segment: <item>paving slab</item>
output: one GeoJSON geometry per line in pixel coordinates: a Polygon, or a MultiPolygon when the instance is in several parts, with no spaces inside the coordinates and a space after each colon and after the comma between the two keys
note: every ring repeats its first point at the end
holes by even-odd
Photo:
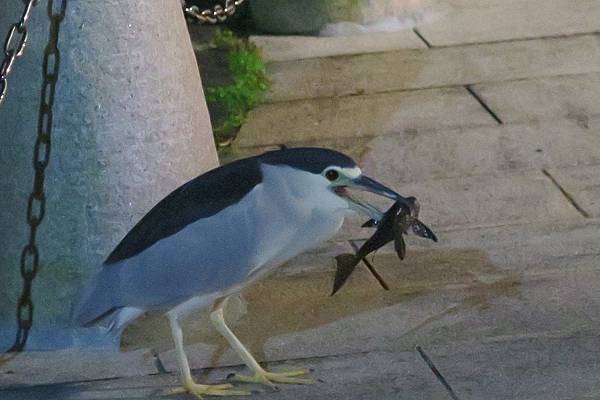
{"type": "MultiPolygon", "coordinates": [[[[576,221],[584,218],[556,187],[548,177],[538,170],[529,170],[496,175],[490,174],[457,177],[404,183],[390,175],[380,179],[400,193],[417,197],[421,205],[420,219],[424,221],[433,229],[449,227],[492,225],[544,221],[551,215],[553,219],[560,221],[576,221]]],[[[365,217],[352,217],[342,237],[346,238],[367,237],[372,230],[358,228],[365,217]]],[[[386,209],[390,205],[374,197],[372,203],[386,209]]]]}
{"type": "Polygon", "coordinates": [[[325,138],[332,139],[376,136],[411,129],[438,129],[465,126],[494,125],[495,121],[464,88],[446,88],[404,92],[398,92],[337,98],[330,98],[284,102],[261,105],[249,113],[247,122],[242,126],[235,143],[240,147],[267,145],[315,140],[325,138]]]}
{"type": "Polygon", "coordinates": [[[7,363],[0,365],[0,389],[10,385],[35,385],[65,382],[92,380],[145,375],[157,372],[151,352],[147,349],[139,349],[127,352],[103,351],[79,351],[75,350],[48,352],[28,352],[20,354],[7,363]]]}
{"type": "Polygon", "coordinates": [[[448,0],[450,10],[445,16],[429,24],[422,25],[418,29],[428,42],[435,46],[446,46],[467,43],[502,41],[545,36],[560,36],[600,31],[600,3],[594,0],[448,0]]]}
{"type": "MultiPolygon", "coordinates": [[[[600,338],[593,330],[567,335],[534,335],[500,338],[482,341],[465,341],[446,346],[424,346],[422,350],[450,384],[459,398],[512,399],[548,399],[548,392],[552,393],[552,399],[596,399],[600,389],[597,377],[600,338]]],[[[244,389],[256,391],[251,398],[264,399],[363,399],[367,398],[388,399],[449,399],[449,395],[428,368],[419,353],[412,350],[403,352],[362,352],[358,354],[297,360],[281,363],[270,363],[267,367],[274,370],[285,370],[293,367],[314,368],[313,376],[319,379],[314,385],[282,385],[277,392],[255,385],[238,385],[244,389]]],[[[189,399],[189,395],[165,396],[165,390],[178,387],[177,377],[173,373],[135,378],[31,387],[15,387],[0,391],[3,399],[11,400],[52,399],[97,399],[102,400],[143,398],[154,399],[189,399]]],[[[220,368],[206,371],[210,382],[223,382],[224,377],[233,372],[240,372],[240,368],[220,368]]],[[[204,374],[196,378],[202,381],[206,378],[204,374]]]]}
{"type": "MultiPolygon", "coordinates": [[[[501,160],[503,171],[493,172],[494,156],[473,168],[473,175],[460,175],[460,168],[468,169],[468,159],[462,160],[458,157],[454,159],[456,164],[462,164],[458,170],[452,170],[450,164],[447,170],[443,172],[443,165],[430,167],[431,174],[422,179],[402,171],[402,162],[392,163],[381,162],[365,163],[365,173],[396,189],[400,193],[417,197],[421,204],[421,217],[434,231],[445,228],[487,226],[546,221],[550,215],[557,221],[577,221],[585,218],[542,169],[514,169],[521,163],[535,164],[535,159],[526,160],[527,149],[521,148],[524,158],[501,160]],[[443,175],[451,176],[444,179],[443,175]]],[[[364,216],[351,214],[346,219],[344,226],[335,238],[339,240],[347,240],[367,237],[372,234],[372,229],[360,227],[365,220],[364,216]]],[[[390,206],[389,201],[375,196],[360,195],[384,211],[390,206]]],[[[542,168],[545,164],[543,157],[539,157],[537,161],[542,168]]],[[[568,159],[564,162],[577,162],[576,158],[568,159]]],[[[530,150],[538,155],[536,146],[530,150]]],[[[485,160],[486,153],[477,155],[485,160]]]]}
{"type": "Polygon", "coordinates": [[[597,399],[600,392],[600,385],[597,378],[600,356],[599,346],[600,337],[595,330],[566,337],[526,337],[509,341],[490,341],[470,343],[461,343],[454,346],[427,348],[428,354],[435,362],[460,398],[509,400],[518,399],[597,399]]]}
{"type": "MultiPolygon", "coordinates": [[[[330,147],[351,154],[366,174],[374,177],[404,194],[417,196],[421,201],[424,220],[436,229],[449,226],[504,224],[511,222],[545,220],[550,213],[560,219],[581,218],[569,201],[542,171],[554,167],[600,165],[600,136],[595,134],[595,126],[600,122],[600,118],[591,117],[588,121],[589,129],[572,119],[516,124],[441,130],[410,130],[372,138],[363,138],[357,142],[353,140],[307,142],[298,144],[330,147]]],[[[364,218],[357,217],[350,220],[337,238],[350,239],[367,236],[371,230],[359,228],[364,218]]],[[[237,148],[231,153],[246,157],[272,148],[269,147],[247,148],[237,148]]],[[[388,206],[386,202],[374,197],[367,197],[382,208],[388,206]]]]}
{"type": "Polygon", "coordinates": [[[552,167],[547,171],[557,182],[571,197],[576,204],[588,215],[594,217],[600,217],[600,165],[595,165],[591,166],[586,166],[567,168],[552,167]]]}
{"type": "Polygon", "coordinates": [[[600,105],[598,93],[600,93],[600,74],[595,73],[531,79],[516,81],[489,83],[473,86],[477,93],[502,121],[506,123],[516,122],[553,120],[559,118],[569,118],[575,121],[583,128],[591,129],[589,119],[594,116],[600,115],[600,105]]]}
{"type": "MultiPolygon", "coordinates": [[[[529,223],[505,225],[473,227],[468,229],[460,228],[451,228],[441,229],[437,232],[440,240],[437,244],[421,240],[411,240],[411,247],[417,250],[429,250],[437,248],[460,249],[479,249],[486,253],[493,264],[502,266],[514,272],[521,270],[526,272],[541,271],[549,271],[555,268],[561,268],[579,263],[589,263],[600,252],[600,248],[597,243],[597,236],[600,220],[596,219],[584,219],[583,221],[567,222],[553,220],[537,223],[529,223]]],[[[393,251],[392,247],[385,247],[379,252],[384,253],[393,251]]],[[[597,260],[590,265],[599,264],[597,260]]]]}
{"type": "Polygon", "coordinates": [[[354,54],[375,53],[403,49],[427,48],[426,44],[410,29],[396,32],[380,32],[348,36],[328,37],[302,36],[280,36],[254,35],[249,37],[249,41],[260,48],[263,58],[266,62],[297,60],[342,55],[354,54]]]}
{"type": "MultiPolygon", "coordinates": [[[[447,346],[424,347],[423,351],[445,377],[460,398],[513,399],[548,399],[548,392],[552,393],[552,399],[595,399],[600,391],[597,375],[600,339],[595,332],[583,332],[570,335],[546,335],[515,337],[483,341],[466,341],[447,346]]],[[[316,384],[306,386],[282,385],[277,392],[254,385],[239,385],[245,389],[256,390],[252,398],[265,399],[363,399],[367,398],[390,399],[449,399],[448,394],[430,371],[419,354],[413,350],[404,352],[363,352],[359,354],[268,364],[270,368],[276,370],[294,367],[315,368],[313,375],[320,379],[316,384]]],[[[3,399],[12,400],[49,399],[109,399],[157,398],[189,399],[188,395],[165,396],[165,389],[178,387],[177,376],[170,374],[105,381],[6,389],[0,392],[3,399]]],[[[239,372],[240,368],[225,368],[210,371],[208,375],[211,382],[222,382],[223,377],[232,372],[239,372]]]]}
{"type": "MultiPolygon", "coordinates": [[[[447,394],[415,352],[396,354],[384,352],[363,352],[359,354],[313,359],[294,360],[284,363],[270,363],[267,367],[275,371],[302,368],[317,368],[312,375],[319,379],[314,385],[282,385],[278,391],[257,385],[236,384],[239,388],[254,391],[250,398],[255,399],[293,399],[304,398],[327,399],[402,398],[424,398],[436,400],[447,400],[447,394]]],[[[166,396],[167,389],[179,387],[178,377],[174,374],[162,374],[153,376],[106,381],[74,383],[61,385],[13,388],[0,390],[0,394],[5,400],[62,399],[68,398],[72,400],[95,399],[101,400],[118,399],[171,399],[180,400],[193,398],[187,394],[166,396]]],[[[207,376],[197,371],[197,379],[201,382],[209,381],[221,384],[229,373],[247,372],[240,368],[220,368],[205,372],[207,376]]]]}
{"type": "Polygon", "coordinates": [[[571,119],[481,127],[423,131],[406,131],[374,138],[364,144],[364,148],[357,160],[364,172],[390,184],[400,184],[410,182],[420,182],[433,179],[465,177],[475,175],[508,173],[520,170],[540,170],[545,168],[600,164],[600,135],[595,134],[600,124],[600,118],[590,117],[587,127],[571,119]]]}
{"type": "Polygon", "coordinates": [[[383,53],[301,60],[271,63],[267,67],[272,86],[267,100],[272,102],[308,98],[341,96],[426,88],[451,86],[539,77],[596,72],[600,71],[600,37],[596,35],[577,36],[528,40],[488,44],[481,44],[439,48],[387,52],[383,53]]]}
{"type": "MultiPolygon", "coordinates": [[[[593,117],[588,120],[589,129],[572,119],[516,124],[441,130],[410,130],[374,138],[347,139],[300,143],[296,145],[316,145],[337,149],[353,156],[367,175],[372,176],[403,194],[416,196],[421,200],[423,220],[435,229],[456,226],[503,225],[521,221],[541,221],[552,215],[561,220],[578,219],[583,217],[543,171],[555,167],[600,165],[600,136],[596,135],[594,127],[599,123],[600,118],[593,117]]],[[[372,230],[359,228],[365,218],[349,216],[346,224],[336,239],[355,239],[369,236],[372,230]]],[[[236,148],[229,155],[230,159],[257,154],[276,147],[236,148]]],[[[387,202],[372,196],[365,197],[383,209],[389,206],[387,202]]]]}
{"type": "MultiPolygon", "coordinates": [[[[399,182],[416,182],[424,180],[534,169],[557,167],[600,164],[600,136],[594,133],[600,125],[600,118],[591,116],[586,121],[587,127],[577,120],[572,118],[467,128],[457,128],[438,130],[409,130],[376,137],[345,139],[326,139],[315,141],[297,142],[295,146],[319,146],[335,149],[351,156],[360,164],[364,172],[385,181],[391,178],[399,182]]],[[[257,155],[267,151],[276,150],[280,146],[240,147],[234,141],[234,145],[221,153],[221,162],[228,162],[241,158],[257,155]]]]}

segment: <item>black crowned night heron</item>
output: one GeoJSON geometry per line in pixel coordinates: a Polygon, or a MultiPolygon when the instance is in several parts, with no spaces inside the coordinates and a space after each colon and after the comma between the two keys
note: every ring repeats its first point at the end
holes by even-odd
{"type": "Polygon", "coordinates": [[[120,332],[127,324],[148,311],[164,311],[168,318],[176,348],[177,361],[185,390],[197,396],[214,395],[246,394],[232,389],[230,385],[200,385],[193,381],[184,348],[180,320],[200,308],[212,307],[210,317],[215,326],[252,371],[253,376],[236,376],[238,380],[265,384],[282,383],[310,383],[308,379],[298,378],[307,371],[275,373],[265,371],[226,325],[222,311],[229,296],[236,294],[244,287],[295,256],[333,237],[340,228],[348,211],[357,210],[372,218],[379,218],[382,214],[379,210],[352,197],[347,188],[366,190],[411,205],[405,198],[364,175],[352,159],[336,151],[318,148],[295,148],[275,151],[237,161],[210,171],[181,186],[156,205],[125,237],[110,255],[84,292],[75,314],[77,323],[85,326],[99,324],[111,332],[120,332]]]}

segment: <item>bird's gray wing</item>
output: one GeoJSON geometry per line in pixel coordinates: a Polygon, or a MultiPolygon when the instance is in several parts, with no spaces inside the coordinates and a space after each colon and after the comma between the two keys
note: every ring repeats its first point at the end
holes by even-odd
{"type": "Polygon", "coordinates": [[[178,188],[162,200],[145,215],[127,234],[108,257],[104,264],[109,265],[125,260],[140,253],[157,242],[178,232],[199,219],[209,217],[229,206],[238,202],[255,186],[262,180],[259,162],[256,158],[246,158],[214,169],[192,180],[178,188]]]}

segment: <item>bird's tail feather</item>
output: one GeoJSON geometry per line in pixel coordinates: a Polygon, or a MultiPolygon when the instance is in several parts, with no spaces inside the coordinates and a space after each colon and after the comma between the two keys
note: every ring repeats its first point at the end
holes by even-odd
{"type": "Polygon", "coordinates": [[[120,335],[127,324],[140,316],[144,313],[144,310],[134,307],[121,307],[113,310],[102,317],[94,321],[89,325],[98,325],[102,327],[106,330],[105,334],[110,335],[120,335]]]}
{"type": "Polygon", "coordinates": [[[119,280],[118,269],[113,266],[110,268],[103,268],[91,279],[90,283],[84,290],[80,291],[79,301],[72,310],[72,320],[74,324],[85,327],[98,326],[104,328],[107,335],[111,335],[120,334],[125,326],[130,322],[144,313],[143,309],[124,305],[118,294],[119,280]]]}
{"type": "Polygon", "coordinates": [[[72,319],[75,325],[86,327],[97,325],[108,327],[117,326],[123,309],[128,307],[123,307],[115,296],[114,282],[115,280],[112,271],[104,269],[95,275],[88,286],[81,290],[78,297],[79,301],[72,310],[72,319]]]}

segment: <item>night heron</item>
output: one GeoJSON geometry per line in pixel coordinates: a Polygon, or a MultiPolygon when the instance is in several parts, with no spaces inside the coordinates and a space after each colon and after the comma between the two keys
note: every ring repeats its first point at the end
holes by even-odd
{"type": "Polygon", "coordinates": [[[87,326],[97,324],[105,327],[110,332],[120,332],[127,324],[148,311],[164,311],[170,323],[184,390],[197,395],[224,395],[245,393],[231,389],[231,385],[201,385],[194,382],[184,350],[180,320],[194,311],[211,306],[210,320],[252,371],[253,376],[236,376],[238,380],[265,384],[282,383],[309,383],[308,379],[298,378],[307,371],[275,373],[265,371],[226,325],[223,310],[229,296],[236,294],[244,287],[295,256],[333,237],[342,225],[346,212],[357,209],[373,219],[382,216],[376,208],[353,197],[348,189],[355,188],[372,192],[403,203],[410,207],[410,201],[383,185],[365,176],[351,158],[333,150],[318,148],[294,148],[274,151],[237,161],[212,170],[181,186],[161,201],[130,231],[109,256],[84,292],[75,315],[77,323],[87,326]]]}

